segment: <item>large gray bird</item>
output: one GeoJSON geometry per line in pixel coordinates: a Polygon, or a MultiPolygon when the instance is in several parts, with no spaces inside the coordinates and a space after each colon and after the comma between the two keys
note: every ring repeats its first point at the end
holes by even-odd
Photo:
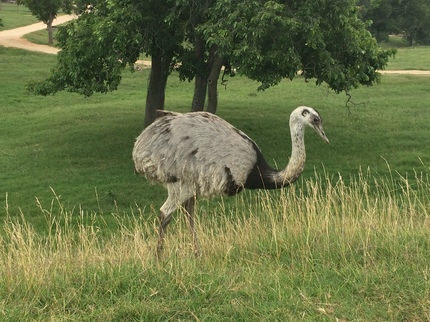
{"type": "Polygon", "coordinates": [[[216,115],[204,112],[180,113],[165,111],[158,111],[158,118],[140,134],[135,143],[133,151],[133,157],[136,172],[145,175],[148,180],[163,184],[169,193],[167,199],[160,209],[159,237],[157,251],[160,256],[167,225],[171,220],[172,213],[181,205],[185,209],[193,238],[195,255],[201,254],[194,224],[194,209],[196,198],[224,194],[230,196],[237,194],[244,188],[251,189],[275,189],[284,187],[296,181],[303,171],[306,157],[304,139],[305,125],[310,126],[322,137],[325,142],[329,142],[323,130],[320,114],[312,107],[300,106],[291,113],[289,122],[292,142],[292,151],[287,167],[282,170],[276,170],[267,163],[256,143],[244,133],[216,115]]]}

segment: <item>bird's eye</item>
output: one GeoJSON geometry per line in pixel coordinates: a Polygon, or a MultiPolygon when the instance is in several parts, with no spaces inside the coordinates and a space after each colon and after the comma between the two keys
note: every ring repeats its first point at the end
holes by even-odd
{"type": "Polygon", "coordinates": [[[319,123],[320,121],[318,117],[314,117],[313,122],[315,123],[319,123]]]}

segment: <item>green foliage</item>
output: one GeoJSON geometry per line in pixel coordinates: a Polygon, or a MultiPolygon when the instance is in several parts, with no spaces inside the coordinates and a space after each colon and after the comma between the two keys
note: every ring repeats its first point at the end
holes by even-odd
{"type": "Polygon", "coordinates": [[[57,41],[63,49],[58,55],[58,61],[60,62],[54,70],[52,75],[46,82],[40,83],[33,82],[29,84],[29,89],[43,95],[47,95],[54,92],[65,89],[69,91],[77,92],[88,96],[96,92],[100,92],[104,93],[110,90],[116,89],[121,79],[120,71],[125,67],[126,62],[121,61],[118,55],[111,56],[111,47],[102,47],[106,44],[97,40],[97,31],[92,23],[93,15],[89,14],[83,14],[80,19],[79,25],[77,22],[72,22],[65,27],[61,27],[57,34],[57,41]],[[80,38],[80,42],[75,40],[80,38]]]}
{"type": "Polygon", "coordinates": [[[412,0],[408,1],[394,0],[359,0],[361,18],[365,20],[372,20],[369,29],[378,41],[388,41],[389,34],[396,34],[401,33],[411,47],[414,43],[423,44],[430,44],[430,3],[426,0],[412,0]]]}
{"type": "Polygon", "coordinates": [[[430,44],[430,3],[426,0],[416,0],[402,1],[398,0],[396,9],[397,10],[399,29],[400,27],[405,38],[411,46],[414,42],[426,44],[430,44]]]}
{"type": "Polygon", "coordinates": [[[53,28],[52,24],[54,20],[57,16],[61,9],[64,13],[72,13],[73,1],[69,0],[18,0],[17,4],[23,4],[29,8],[33,15],[37,17],[37,19],[43,22],[47,25],[48,33],[48,44],[52,46],[54,42],[53,37],[53,28]]]}
{"type": "Polygon", "coordinates": [[[73,1],[69,0],[18,0],[17,3],[22,4],[29,8],[33,15],[37,17],[37,19],[43,22],[49,26],[58,14],[61,9],[65,13],[69,13],[72,11],[72,7],[73,1]]]}
{"type": "Polygon", "coordinates": [[[121,73],[128,64],[132,66],[142,52],[151,55],[160,48],[164,52],[175,50],[176,46],[175,32],[176,26],[169,22],[169,26],[165,27],[166,23],[159,16],[164,11],[166,14],[167,7],[159,1],[102,1],[91,9],[83,11],[78,19],[63,27],[59,28],[57,35],[58,46],[62,49],[58,56],[58,61],[49,78],[44,81],[31,81],[27,89],[38,94],[47,95],[63,90],[75,92],[88,96],[94,93],[104,93],[116,90],[121,81],[121,73]]]}
{"type": "Polygon", "coordinates": [[[58,55],[58,63],[53,72],[51,77],[44,82],[39,83],[35,82],[29,83],[28,89],[42,95],[47,95],[62,90],[66,90],[80,93],[88,96],[96,92],[104,93],[110,90],[116,89],[120,82],[121,78],[121,70],[126,66],[127,60],[124,61],[120,59],[126,57],[111,46],[106,46],[115,25],[113,21],[111,24],[106,23],[108,29],[105,33],[99,30],[95,24],[97,19],[97,15],[90,12],[81,14],[78,21],[74,21],[70,23],[65,27],[61,27],[57,33],[57,41],[62,50],[58,55]],[[105,40],[102,36],[102,34],[109,37],[105,40]]]}
{"type": "Polygon", "coordinates": [[[388,0],[358,0],[359,10],[359,17],[365,21],[370,21],[368,29],[376,39],[379,42],[383,41],[387,42],[389,39],[389,33],[400,33],[401,31],[396,21],[396,17],[392,3],[394,1],[388,0]]]}
{"type": "Polygon", "coordinates": [[[92,10],[83,12],[79,19],[63,30],[59,31],[58,36],[62,52],[52,76],[46,82],[30,84],[29,89],[43,95],[65,89],[89,95],[95,92],[106,92],[116,89],[121,79],[121,72],[127,63],[132,64],[141,52],[154,56],[156,50],[173,53],[172,56],[181,61],[180,78],[191,80],[196,73],[202,73],[204,61],[196,58],[191,40],[196,34],[203,35],[207,47],[231,62],[243,74],[261,83],[260,90],[277,84],[284,78],[293,79],[299,71],[308,79],[315,79],[317,84],[326,83],[336,92],[347,91],[360,85],[371,85],[379,81],[377,70],[384,68],[394,51],[381,49],[366,29],[367,25],[358,18],[354,1],[321,0],[317,1],[295,1],[285,4],[280,1],[253,0],[219,1],[198,5],[184,1],[177,2],[133,1],[117,0],[97,3],[92,10]]]}
{"type": "Polygon", "coordinates": [[[297,73],[301,72],[305,79],[315,79],[317,84],[326,83],[336,92],[347,91],[360,85],[372,85],[379,80],[378,69],[383,69],[394,51],[381,49],[367,30],[367,25],[358,18],[354,1],[294,1],[286,3],[279,1],[218,1],[211,11],[211,20],[203,25],[201,29],[209,43],[218,45],[221,52],[225,54],[241,73],[261,83],[260,89],[265,89],[280,82],[284,78],[293,79],[297,73]]]}

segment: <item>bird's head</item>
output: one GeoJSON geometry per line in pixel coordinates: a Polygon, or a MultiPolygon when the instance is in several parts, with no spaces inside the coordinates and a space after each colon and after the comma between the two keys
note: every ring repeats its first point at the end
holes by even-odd
{"type": "Polygon", "coordinates": [[[298,119],[303,123],[309,126],[315,130],[321,137],[326,143],[330,143],[324,132],[322,124],[322,119],[320,115],[314,108],[305,106],[300,106],[293,111],[292,115],[293,117],[298,119]]]}

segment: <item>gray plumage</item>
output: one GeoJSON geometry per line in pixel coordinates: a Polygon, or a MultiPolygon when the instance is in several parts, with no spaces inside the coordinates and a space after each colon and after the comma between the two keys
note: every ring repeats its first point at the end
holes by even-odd
{"type": "Polygon", "coordinates": [[[196,198],[222,194],[233,195],[245,188],[252,189],[274,189],[286,186],[297,180],[303,170],[306,156],[304,142],[304,130],[306,125],[312,127],[328,144],[328,140],[323,130],[321,117],[317,111],[311,107],[299,106],[290,115],[290,128],[292,144],[291,156],[286,168],[280,171],[272,168],[266,161],[256,143],[244,133],[216,115],[204,112],[185,113],[185,114],[158,110],[158,118],[140,134],[135,143],[133,151],[133,157],[136,172],[145,175],[148,180],[162,184],[167,188],[168,198],[160,209],[160,217],[159,238],[157,251],[160,255],[165,233],[173,212],[182,205],[185,209],[193,236],[196,255],[200,253],[197,237],[194,226],[194,219],[193,215],[196,198]]]}

